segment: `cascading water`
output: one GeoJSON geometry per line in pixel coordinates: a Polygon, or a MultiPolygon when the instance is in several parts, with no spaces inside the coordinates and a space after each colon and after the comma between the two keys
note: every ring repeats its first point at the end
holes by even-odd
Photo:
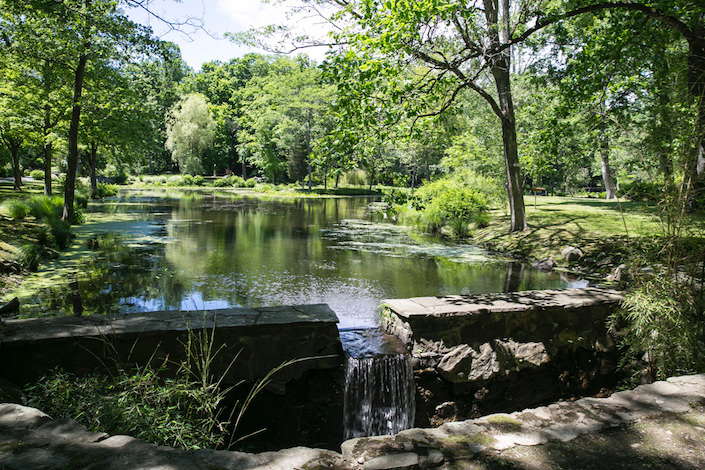
{"type": "MultiPolygon", "coordinates": [[[[393,434],[413,426],[415,411],[415,387],[412,367],[409,354],[403,347],[399,348],[399,339],[373,331],[367,330],[364,335],[366,341],[363,350],[348,347],[344,396],[344,439],[357,437],[393,434]]],[[[344,335],[341,331],[341,340],[344,335]]]]}

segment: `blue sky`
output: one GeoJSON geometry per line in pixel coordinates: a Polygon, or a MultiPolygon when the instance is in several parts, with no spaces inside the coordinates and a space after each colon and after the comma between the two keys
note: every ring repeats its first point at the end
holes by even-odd
{"type": "MultiPolygon", "coordinates": [[[[224,33],[245,31],[253,27],[285,23],[287,8],[278,3],[263,3],[257,0],[184,0],[180,3],[173,0],[151,0],[150,9],[161,17],[171,20],[182,20],[190,17],[202,19],[204,27],[208,32],[200,30],[191,31],[187,34],[168,30],[164,23],[138,9],[127,9],[128,15],[136,22],[151,26],[161,39],[173,42],[179,45],[184,59],[194,70],[198,71],[203,63],[214,60],[226,61],[235,57],[240,57],[249,52],[266,52],[261,50],[241,46],[223,38],[224,33]]],[[[322,53],[310,50],[306,52],[318,60],[322,57],[322,53]]]]}

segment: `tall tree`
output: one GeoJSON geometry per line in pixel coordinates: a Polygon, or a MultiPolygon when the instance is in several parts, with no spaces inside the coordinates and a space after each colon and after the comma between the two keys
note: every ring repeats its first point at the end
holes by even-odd
{"type": "Polygon", "coordinates": [[[216,124],[204,96],[197,94],[190,94],[178,102],[171,110],[167,127],[167,133],[166,148],[171,151],[173,160],[178,164],[180,172],[194,175],[203,173],[202,158],[208,148],[212,145],[215,134],[216,124]]]}

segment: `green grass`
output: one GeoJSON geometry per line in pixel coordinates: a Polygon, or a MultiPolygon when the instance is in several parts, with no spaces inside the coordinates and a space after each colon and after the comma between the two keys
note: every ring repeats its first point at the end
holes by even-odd
{"type": "MultiPolygon", "coordinates": [[[[508,233],[510,219],[504,210],[493,210],[490,225],[473,233],[473,241],[494,250],[511,253],[522,258],[535,259],[551,256],[559,261],[561,250],[567,245],[580,247],[589,256],[596,256],[603,251],[607,253],[614,251],[623,252],[630,247],[643,251],[656,250],[660,238],[666,234],[657,206],[628,201],[619,202],[585,198],[541,196],[526,196],[525,200],[529,229],[523,232],[508,233]]],[[[702,242],[705,224],[702,216],[691,216],[684,236],[691,237],[698,244],[702,242]]]]}

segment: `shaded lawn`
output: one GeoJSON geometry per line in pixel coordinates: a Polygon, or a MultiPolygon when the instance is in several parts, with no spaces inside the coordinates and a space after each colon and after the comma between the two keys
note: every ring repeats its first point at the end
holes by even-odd
{"type": "MultiPolygon", "coordinates": [[[[510,221],[504,210],[495,210],[490,225],[486,228],[477,230],[474,235],[474,241],[489,248],[511,253],[525,258],[538,259],[549,256],[559,259],[561,250],[566,246],[579,246],[589,256],[596,256],[601,252],[620,251],[624,253],[630,247],[657,253],[665,235],[665,227],[659,216],[659,208],[654,205],[629,201],[618,202],[595,199],[568,197],[538,196],[534,207],[534,196],[525,196],[525,202],[530,229],[520,233],[507,233],[510,221]]],[[[701,215],[689,215],[687,226],[682,235],[701,244],[705,232],[705,218],[701,215]]]]}

